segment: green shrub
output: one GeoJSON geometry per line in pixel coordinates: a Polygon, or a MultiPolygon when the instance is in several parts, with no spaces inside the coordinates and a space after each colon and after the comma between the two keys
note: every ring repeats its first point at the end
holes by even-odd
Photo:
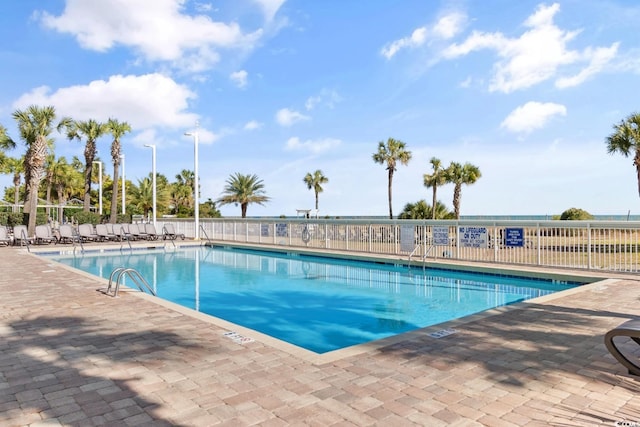
{"type": "Polygon", "coordinates": [[[99,223],[101,218],[98,213],[80,211],[73,213],[72,218],[79,224],[84,224],[89,223],[95,225],[99,223]]]}
{"type": "Polygon", "coordinates": [[[569,208],[562,213],[559,220],[590,220],[594,218],[591,214],[584,210],[577,208],[569,208]]]}

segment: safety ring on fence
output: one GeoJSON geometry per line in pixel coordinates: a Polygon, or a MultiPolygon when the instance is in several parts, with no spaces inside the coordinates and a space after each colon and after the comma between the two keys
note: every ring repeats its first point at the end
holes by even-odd
{"type": "Polygon", "coordinates": [[[305,223],[305,225],[302,232],[302,240],[305,244],[309,242],[311,238],[311,234],[310,233],[307,225],[305,223]]]}

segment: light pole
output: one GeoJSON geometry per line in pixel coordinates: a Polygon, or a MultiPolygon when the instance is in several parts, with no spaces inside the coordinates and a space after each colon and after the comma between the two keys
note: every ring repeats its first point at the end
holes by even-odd
{"type": "Polygon", "coordinates": [[[196,128],[194,132],[186,132],[184,136],[193,136],[194,140],[194,204],[195,228],[194,239],[199,241],[199,193],[198,162],[198,145],[199,141],[198,132],[198,122],[196,122],[196,128]]]}
{"type": "Polygon", "coordinates": [[[156,179],[156,146],[153,144],[145,144],[145,147],[152,148],[152,183],[153,199],[152,203],[153,219],[153,224],[155,229],[156,223],[156,204],[157,200],[156,179]]]}
{"type": "Polygon", "coordinates": [[[99,213],[101,217],[103,212],[102,191],[102,162],[100,161],[93,161],[94,164],[98,163],[99,171],[99,213]]]}
{"type": "Polygon", "coordinates": [[[120,157],[122,161],[122,215],[126,214],[125,207],[125,159],[125,155],[121,153],[120,157]]]}

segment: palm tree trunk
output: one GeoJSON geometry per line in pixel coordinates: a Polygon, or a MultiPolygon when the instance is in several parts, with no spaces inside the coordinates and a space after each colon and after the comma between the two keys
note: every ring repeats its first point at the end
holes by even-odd
{"type": "Polygon", "coordinates": [[[114,172],[112,188],[112,195],[110,217],[110,223],[115,224],[117,221],[117,216],[118,208],[117,204],[118,198],[118,189],[119,161],[114,161],[113,166],[114,164],[114,172]]]}
{"type": "Polygon", "coordinates": [[[317,213],[318,210],[318,193],[316,190],[315,195],[315,209],[317,213]]]}
{"type": "Polygon", "coordinates": [[[638,188],[639,196],[640,194],[640,150],[636,150],[635,156],[634,159],[634,164],[636,168],[637,174],[638,188]]]}
{"type": "Polygon", "coordinates": [[[248,205],[248,203],[242,203],[241,206],[241,216],[242,218],[246,218],[246,214],[248,205]]]}
{"type": "Polygon", "coordinates": [[[90,162],[87,158],[87,162],[85,166],[85,180],[84,191],[83,210],[88,213],[90,209],[91,176],[92,176],[92,161],[90,162]]]}
{"type": "Polygon", "coordinates": [[[434,183],[433,189],[432,208],[432,219],[435,220],[436,218],[436,212],[437,194],[436,196],[437,191],[437,187],[434,183]]]}
{"type": "Polygon", "coordinates": [[[393,169],[389,168],[388,175],[388,193],[389,213],[389,218],[393,220],[392,203],[392,187],[393,173],[393,169]]]}
{"type": "Polygon", "coordinates": [[[456,184],[454,190],[453,205],[454,203],[454,212],[457,220],[461,219],[460,218],[460,208],[461,188],[461,184],[456,184]]]}

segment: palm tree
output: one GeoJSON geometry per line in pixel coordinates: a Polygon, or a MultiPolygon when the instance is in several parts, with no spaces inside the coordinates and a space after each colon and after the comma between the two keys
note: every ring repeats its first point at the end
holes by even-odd
{"type": "Polygon", "coordinates": [[[450,166],[447,168],[446,177],[447,181],[455,184],[454,191],[453,201],[455,218],[459,220],[460,216],[461,189],[463,184],[470,185],[476,182],[481,177],[481,173],[478,167],[469,163],[465,163],[464,166],[456,162],[451,162],[450,166]]]}
{"type": "Polygon", "coordinates": [[[322,171],[318,169],[313,174],[307,173],[303,180],[307,186],[309,190],[313,189],[315,193],[315,209],[317,214],[318,208],[318,197],[319,193],[323,192],[322,184],[329,182],[328,178],[323,175],[322,171]]]}
{"type": "MultiPolygon", "coordinates": [[[[442,166],[441,160],[435,157],[430,158],[430,162],[433,168],[433,174],[424,174],[424,186],[433,189],[432,200],[432,206],[437,206],[437,187],[441,186],[447,183],[446,178],[446,170],[442,166]]],[[[430,219],[436,220],[436,209],[432,209],[432,218],[430,219]]]]}
{"type": "Polygon", "coordinates": [[[246,218],[247,207],[251,203],[256,203],[262,205],[270,199],[265,194],[263,181],[259,179],[257,175],[245,175],[236,173],[228,178],[225,185],[222,197],[217,200],[220,205],[231,204],[240,204],[241,208],[241,214],[242,218],[246,218]]]}
{"type": "Polygon", "coordinates": [[[431,218],[440,219],[450,219],[453,215],[441,201],[437,201],[435,209],[428,205],[424,199],[414,203],[407,203],[399,217],[401,219],[427,219],[431,218]]]}
{"type": "Polygon", "coordinates": [[[83,181],[82,175],[77,168],[67,162],[66,158],[64,156],[57,159],[53,168],[51,175],[51,183],[56,194],[57,198],[57,202],[60,207],[59,209],[58,218],[62,220],[63,214],[63,206],[66,205],[67,201],[82,191],[83,181]]]}
{"type": "Polygon", "coordinates": [[[192,216],[195,208],[194,201],[194,189],[195,173],[189,170],[183,169],[180,173],[175,176],[176,182],[171,185],[171,196],[174,214],[175,213],[179,215],[192,216]]]}
{"type": "Polygon", "coordinates": [[[396,170],[396,166],[399,161],[402,164],[407,165],[411,158],[411,152],[406,150],[405,143],[401,141],[392,138],[388,138],[386,145],[382,141],[378,143],[378,151],[372,155],[374,162],[381,164],[386,164],[388,173],[388,191],[389,213],[390,219],[393,219],[392,202],[392,185],[393,175],[396,170]]]}
{"type": "Polygon", "coordinates": [[[142,212],[145,218],[146,218],[153,207],[153,195],[152,180],[148,177],[138,180],[138,186],[133,186],[131,191],[132,197],[132,201],[133,205],[137,208],[138,212],[142,212]]]}
{"type": "Polygon", "coordinates": [[[633,113],[618,124],[613,126],[615,132],[606,138],[608,154],[612,154],[618,152],[627,157],[632,153],[634,157],[633,164],[636,169],[639,195],[640,193],[640,113],[633,113]]]}
{"type": "Polygon", "coordinates": [[[1,125],[0,126],[0,152],[6,150],[13,149],[16,145],[14,141],[10,138],[5,127],[1,125]]]}
{"type": "Polygon", "coordinates": [[[1,166],[0,167],[0,173],[5,174],[12,175],[12,182],[14,186],[14,201],[13,212],[18,212],[19,198],[19,191],[21,180],[22,173],[24,172],[24,156],[19,158],[7,157],[4,158],[1,166]]]}
{"type": "Polygon", "coordinates": [[[76,139],[80,140],[84,137],[86,140],[84,152],[85,162],[84,176],[85,186],[84,184],[83,210],[87,213],[90,209],[91,195],[92,177],[93,163],[97,153],[96,140],[106,133],[108,129],[106,124],[101,123],[91,119],[87,121],[74,121],[68,118],[64,118],[58,126],[58,130],[65,126],[67,133],[67,138],[70,140],[76,139]]]}
{"type": "Polygon", "coordinates": [[[110,216],[110,223],[117,223],[117,212],[119,168],[121,153],[121,145],[120,140],[125,134],[131,131],[130,125],[126,122],[120,122],[116,119],[110,118],[107,123],[107,130],[112,135],[113,139],[111,146],[111,154],[113,165],[113,177],[112,192],[110,216]]]}
{"type": "Polygon", "coordinates": [[[48,137],[51,133],[56,114],[53,106],[40,107],[32,105],[25,110],[16,110],[13,114],[13,118],[17,121],[20,136],[27,146],[27,151],[25,155],[24,167],[25,171],[25,210],[28,214],[28,234],[32,236],[35,232],[39,185],[44,174],[49,141],[48,137]]]}

